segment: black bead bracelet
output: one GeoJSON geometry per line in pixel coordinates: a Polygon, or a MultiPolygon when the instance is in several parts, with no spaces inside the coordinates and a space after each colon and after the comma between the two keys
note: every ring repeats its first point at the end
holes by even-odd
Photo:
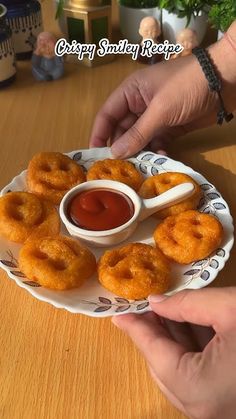
{"type": "Polygon", "coordinates": [[[228,122],[232,120],[234,116],[232,113],[228,113],[225,108],[221,92],[222,85],[221,81],[216,72],[213,64],[206,50],[200,47],[196,47],[191,51],[196,57],[209,84],[209,90],[217,92],[219,99],[220,104],[220,108],[217,114],[217,124],[222,125],[224,121],[228,122]]]}

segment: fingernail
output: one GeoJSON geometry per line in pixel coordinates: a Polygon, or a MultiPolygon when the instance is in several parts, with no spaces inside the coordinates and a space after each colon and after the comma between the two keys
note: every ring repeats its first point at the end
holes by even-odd
{"type": "Polygon", "coordinates": [[[125,156],[127,153],[127,145],[122,142],[118,142],[120,141],[116,142],[112,145],[111,150],[112,155],[117,158],[125,157],[125,156]]]}
{"type": "Polygon", "coordinates": [[[169,297],[165,295],[160,295],[152,294],[154,295],[149,295],[148,297],[148,301],[151,303],[159,303],[163,301],[169,297]]]}
{"type": "Polygon", "coordinates": [[[157,151],[157,154],[161,154],[162,155],[167,156],[167,154],[166,150],[161,149],[157,151]]]}

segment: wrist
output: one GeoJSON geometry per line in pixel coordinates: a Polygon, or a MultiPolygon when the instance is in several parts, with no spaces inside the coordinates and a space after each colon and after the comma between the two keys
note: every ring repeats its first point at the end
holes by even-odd
{"type": "Polygon", "coordinates": [[[222,39],[213,45],[208,49],[209,54],[221,79],[222,83],[222,91],[221,91],[225,106],[228,112],[231,112],[236,109],[236,48],[236,22],[234,22],[229,29],[222,39]]]}

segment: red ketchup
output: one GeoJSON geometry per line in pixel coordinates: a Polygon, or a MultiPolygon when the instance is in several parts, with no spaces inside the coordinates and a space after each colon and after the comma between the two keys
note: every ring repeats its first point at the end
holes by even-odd
{"type": "Polygon", "coordinates": [[[68,207],[69,216],[72,222],[77,226],[84,229],[96,231],[102,231],[112,229],[121,226],[131,219],[134,213],[134,207],[133,203],[129,197],[123,193],[115,190],[98,188],[82,192],[75,196],[71,201],[68,207]]]}

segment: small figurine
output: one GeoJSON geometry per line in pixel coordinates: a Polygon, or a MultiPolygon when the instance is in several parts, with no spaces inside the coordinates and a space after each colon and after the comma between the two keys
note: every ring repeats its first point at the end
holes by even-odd
{"type": "Polygon", "coordinates": [[[192,49],[198,46],[199,44],[197,37],[196,31],[193,30],[189,28],[186,28],[179,32],[176,38],[176,43],[181,44],[184,48],[184,49],[180,54],[176,54],[171,57],[174,58],[183,57],[191,54],[192,53],[192,49]]]}
{"type": "Polygon", "coordinates": [[[160,41],[161,29],[160,22],[156,19],[153,17],[150,16],[143,18],[140,23],[139,32],[140,36],[141,34],[142,40],[140,46],[140,50],[139,54],[138,59],[140,62],[145,63],[151,65],[161,61],[162,57],[161,54],[155,54],[151,57],[144,57],[140,55],[142,48],[143,43],[146,39],[150,39],[154,41],[152,42],[159,43],[160,41]]]}
{"type": "Polygon", "coordinates": [[[59,79],[64,74],[64,69],[63,58],[55,55],[55,45],[57,41],[56,37],[52,33],[48,32],[41,32],[37,38],[36,48],[32,56],[32,72],[37,81],[49,81],[59,79]]]}

